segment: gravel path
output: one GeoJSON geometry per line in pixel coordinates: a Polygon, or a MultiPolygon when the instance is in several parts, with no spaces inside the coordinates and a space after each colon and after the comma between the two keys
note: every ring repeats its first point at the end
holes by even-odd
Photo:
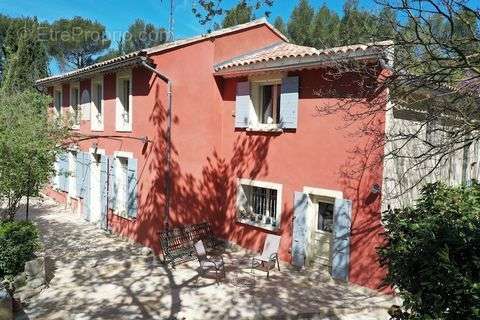
{"type": "Polygon", "coordinates": [[[248,268],[248,257],[243,251],[226,253],[225,258],[227,269],[227,278],[218,286],[212,278],[198,278],[196,269],[198,263],[193,262],[179,267],[172,271],[153,259],[145,256],[141,247],[109,234],[86,222],[79,216],[71,213],[62,206],[48,199],[36,202],[31,214],[41,230],[45,253],[51,262],[49,267],[53,274],[49,287],[33,298],[25,309],[24,319],[72,320],[95,319],[246,319],[262,317],[281,319],[287,318],[330,319],[389,319],[385,310],[395,302],[392,298],[361,287],[334,282],[326,273],[298,272],[286,265],[281,265],[282,272],[272,271],[269,281],[259,270],[253,276],[248,268]]]}

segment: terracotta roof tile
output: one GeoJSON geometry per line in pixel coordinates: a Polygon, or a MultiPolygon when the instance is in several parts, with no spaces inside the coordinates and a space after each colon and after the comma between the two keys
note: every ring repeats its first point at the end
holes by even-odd
{"type": "Polygon", "coordinates": [[[322,50],[311,47],[301,46],[285,42],[280,42],[262,49],[254,51],[244,55],[240,56],[234,58],[216,65],[214,68],[216,72],[221,71],[236,67],[251,65],[258,63],[272,61],[289,58],[298,58],[319,56],[326,56],[359,51],[365,51],[372,49],[394,45],[391,41],[385,41],[374,43],[353,45],[323,49],[322,50]]]}

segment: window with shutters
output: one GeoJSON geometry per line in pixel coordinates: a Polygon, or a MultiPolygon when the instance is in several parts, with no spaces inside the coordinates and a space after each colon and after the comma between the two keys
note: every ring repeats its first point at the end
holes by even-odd
{"type": "Polygon", "coordinates": [[[248,81],[241,81],[237,82],[235,108],[235,128],[243,128],[248,131],[271,132],[281,132],[286,129],[297,129],[299,94],[299,76],[287,76],[281,73],[275,73],[273,74],[251,76],[248,81]]]}
{"type": "Polygon", "coordinates": [[[54,113],[56,117],[62,113],[62,92],[61,88],[55,88],[54,91],[54,113]]]}
{"type": "Polygon", "coordinates": [[[72,118],[73,125],[72,129],[79,129],[80,125],[80,119],[81,115],[80,112],[80,90],[79,85],[77,82],[76,84],[72,84],[70,87],[70,111],[72,118]]]}
{"type": "Polygon", "coordinates": [[[91,130],[96,131],[104,131],[104,112],[103,89],[103,79],[102,78],[98,79],[93,79],[92,84],[91,93],[92,91],[91,100],[92,105],[91,108],[91,130]]]}
{"type": "Polygon", "coordinates": [[[76,169],[77,161],[77,152],[75,151],[70,151],[68,154],[69,159],[68,160],[68,193],[69,197],[74,198],[78,197],[77,196],[77,188],[76,175],[77,167],[76,169]]]}
{"type": "Polygon", "coordinates": [[[114,186],[116,187],[114,191],[116,194],[115,198],[116,202],[115,206],[116,210],[116,214],[123,217],[127,217],[127,208],[128,176],[128,158],[124,157],[117,157],[116,160],[117,162],[115,168],[116,169],[115,176],[116,181],[114,186]]]}
{"type": "Polygon", "coordinates": [[[333,198],[332,201],[320,201],[316,203],[317,218],[316,229],[318,231],[326,232],[330,233],[332,232],[333,224],[334,202],[333,198]]]}
{"type": "Polygon", "coordinates": [[[117,88],[116,111],[116,131],[132,131],[132,84],[131,77],[130,73],[119,73],[117,76],[117,88]]]}
{"type": "Polygon", "coordinates": [[[281,210],[281,203],[282,185],[268,182],[256,181],[245,179],[240,179],[238,184],[237,207],[237,217],[239,222],[260,227],[270,230],[274,230],[279,227],[281,210]]]}
{"type": "Polygon", "coordinates": [[[281,89],[281,81],[273,81],[269,82],[252,82],[252,99],[256,116],[257,122],[260,124],[279,124],[280,109],[281,89]]]}

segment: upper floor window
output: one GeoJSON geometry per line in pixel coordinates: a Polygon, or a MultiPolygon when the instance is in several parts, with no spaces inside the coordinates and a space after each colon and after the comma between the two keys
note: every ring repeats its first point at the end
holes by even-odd
{"type": "Polygon", "coordinates": [[[132,92],[131,74],[129,73],[117,74],[117,88],[116,111],[116,131],[132,131],[132,92]]]}
{"type": "Polygon", "coordinates": [[[245,128],[249,131],[281,131],[285,129],[296,129],[297,125],[299,93],[299,80],[298,76],[294,76],[290,77],[279,74],[257,77],[253,77],[248,81],[237,83],[235,121],[235,128],[245,128]]]}
{"type": "Polygon", "coordinates": [[[60,115],[61,114],[62,106],[62,93],[61,89],[55,89],[54,92],[54,111],[56,115],[60,115]]]}
{"type": "Polygon", "coordinates": [[[256,82],[252,83],[252,98],[257,121],[258,123],[263,124],[278,124],[280,120],[280,111],[281,89],[281,80],[264,83],[265,82],[256,82]]]}
{"type": "Polygon", "coordinates": [[[71,84],[70,95],[70,111],[72,115],[73,121],[73,127],[78,129],[80,125],[80,92],[79,85],[77,84],[73,84],[72,86],[71,84]]]}
{"type": "Polygon", "coordinates": [[[91,102],[92,100],[91,115],[91,130],[98,131],[102,131],[104,128],[104,113],[103,90],[103,83],[102,79],[97,79],[92,81],[92,97],[91,102]]]}

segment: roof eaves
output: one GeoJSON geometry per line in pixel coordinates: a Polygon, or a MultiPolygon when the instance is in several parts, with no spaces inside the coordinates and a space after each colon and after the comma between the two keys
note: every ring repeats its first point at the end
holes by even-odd
{"type": "MultiPolygon", "coordinates": [[[[385,48],[390,48],[394,43],[390,41],[382,41],[384,42],[371,43],[363,45],[355,45],[331,48],[296,54],[290,55],[292,54],[279,55],[266,58],[255,58],[252,52],[243,56],[245,57],[252,56],[252,59],[242,61],[240,57],[235,58],[214,65],[215,75],[228,74],[230,69],[234,72],[243,69],[256,69],[265,65],[266,64],[280,64],[297,60],[300,63],[304,63],[305,61],[316,62],[324,60],[328,60],[332,61],[342,59],[367,57],[373,54],[379,55],[378,54],[385,51],[385,48]]],[[[271,46],[270,48],[264,48],[265,51],[275,48],[275,46],[271,46]]]]}
{"type": "Polygon", "coordinates": [[[150,62],[145,51],[137,51],[125,55],[101,62],[79,69],[71,71],[66,73],[45,78],[37,80],[36,83],[37,86],[43,86],[63,81],[83,78],[88,75],[96,73],[109,71],[138,64],[144,61],[150,62]]]}
{"type": "Polygon", "coordinates": [[[314,68],[321,66],[327,66],[347,60],[367,60],[379,58],[378,52],[353,51],[355,52],[348,52],[334,55],[318,55],[298,57],[290,57],[266,61],[262,61],[257,63],[242,65],[219,70],[214,72],[215,76],[234,77],[252,73],[285,70],[294,70],[314,68]]]}

